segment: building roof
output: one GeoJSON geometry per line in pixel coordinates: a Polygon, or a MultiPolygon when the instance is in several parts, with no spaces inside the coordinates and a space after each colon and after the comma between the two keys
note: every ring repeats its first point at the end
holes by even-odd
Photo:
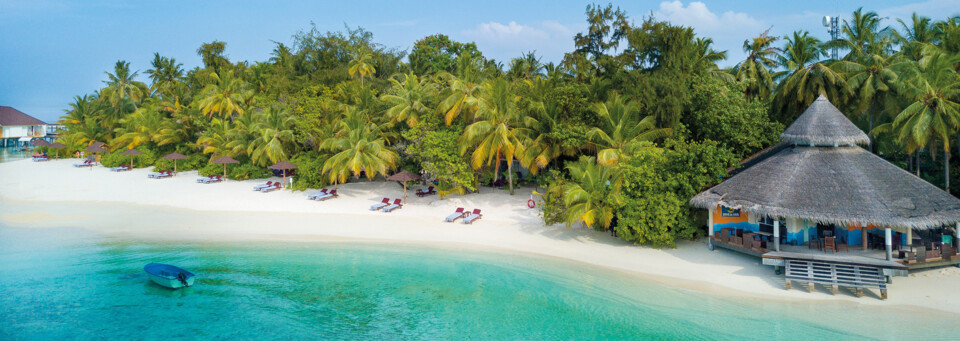
{"type": "Polygon", "coordinates": [[[796,145],[819,146],[839,146],[868,145],[870,141],[867,135],[854,124],[821,94],[780,136],[782,142],[796,145]]]}
{"type": "Polygon", "coordinates": [[[7,106],[0,106],[0,126],[22,126],[45,125],[47,124],[14,108],[7,106]]]}
{"type": "MultiPolygon", "coordinates": [[[[906,227],[918,229],[935,228],[960,222],[960,200],[918,177],[855,145],[833,144],[813,146],[808,143],[789,144],[782,143],[744,164],[745,168],[721,183],[700,193],[690,200],[691,207],[710,209],[720,205],[763,216],[800,218],[822,223],[906,227]]],[[[796,131],[803,131],[812,126],[820,126],[825,133],[818,136],[856,136],[848,131],[848,127],[857,128],[843,115],[821,114],[827,106],[837,110],[825,100],[818,99],[811,107],[820,106],[812,111],[808,109],[798,120],[811,113],[807,118],[813,117],[816,124],[802,123],[808,126],[796,131]]]]}

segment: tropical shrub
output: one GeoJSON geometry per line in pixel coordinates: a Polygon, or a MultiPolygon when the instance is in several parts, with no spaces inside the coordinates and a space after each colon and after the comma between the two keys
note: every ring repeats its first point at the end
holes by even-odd
{"type": "Polygon", "coordinates": [[[318,152],[312,151],[298,154],[290,161],[298,166],[296,170],[296,179],[291,188],[295,190],[305,190],[311,188],[320,188],[329,185],[329,177],[325,176],[321,173],[323,165],[328,156],[318,152]]]}
{"type": "MultiPolygon", "coordinates": [[[[118,149],[112,152],[104,154],[101,158],[100,163],[106,167],[117,167],[124,164],[129,164],[131,159],[130,155],[119,155],[126,149],[118,149]]],[[[133,156],[133,164],[134,168],[140,168],[147,167],[154,164],[156,160],[156,152],[148,148],[142,146],[134,149],[139,150],[145,154],[133,156]]]]}

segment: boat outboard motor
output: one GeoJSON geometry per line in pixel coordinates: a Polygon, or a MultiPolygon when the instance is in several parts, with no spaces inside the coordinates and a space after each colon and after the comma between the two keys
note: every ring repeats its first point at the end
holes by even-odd
{"type": "Polygon", "coordinates": [[[177,278],[184,286],[188,286],[187,280],[186,282],[187,277],[184,273],[180,272],[179,274],[178,272],[177,278]]]}

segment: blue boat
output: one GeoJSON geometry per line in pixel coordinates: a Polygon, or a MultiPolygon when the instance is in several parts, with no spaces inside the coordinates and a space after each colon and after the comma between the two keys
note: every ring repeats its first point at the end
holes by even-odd
{"type": "Polygon", "coordinates": [[[184,287],[188,287],[194,284],[195,275],[188,271],[172,265],[157,263],[151,263],[144,266],[144,271],[148,273],[152,281],[164,287],[172,289],[178,289],[184,287]]]}

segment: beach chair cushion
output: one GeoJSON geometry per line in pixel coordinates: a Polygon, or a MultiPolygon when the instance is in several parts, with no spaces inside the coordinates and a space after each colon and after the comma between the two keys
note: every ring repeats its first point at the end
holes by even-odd
{"type": "Polygon", "coordinates": [[[445,221],[449,222],[453,222],[457,219],[462,218],[464,215],[464,208],[458,208],[455,212],[445,218],[445,221]]]}
{"type": "Polygon", "coordinates": [[[389,205],[389,198],[383,198],[381,202],[373,205],[370,208],[370,210],[375,211],[380,209],[389,205]]]}
{"type": "Polygon", "coordinates": [[[463,221],[464,224],[472,224],[472,222],[482,217],[481,211],[478,209],[476,209],[466,217],[463,221]]]}

